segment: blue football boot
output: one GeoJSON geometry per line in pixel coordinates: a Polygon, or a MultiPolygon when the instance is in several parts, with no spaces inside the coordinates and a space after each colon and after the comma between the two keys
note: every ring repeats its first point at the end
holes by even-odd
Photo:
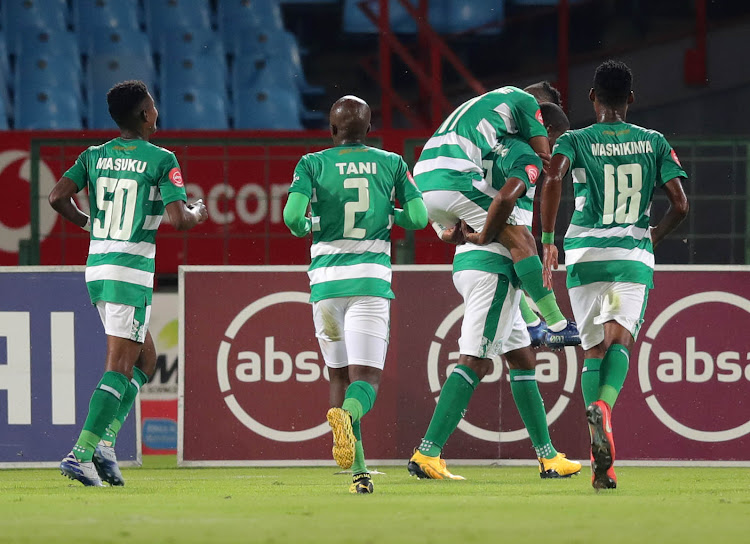
{"type": "Polygon", "coordinates": [[[579,332],[577,328],[576,323],[569,320],[567,326],[562,331],[556,332],[549,330],[546,331],[544,342],[549,349],[556,350],[560,350],[566,347],[580,345],[581,342],[579,332]]]}
{"type": "Polygon", "coordinates": [[[124,486],[125,484],[123,477],[117,462],[114,447],[105,445],[101,441],[97,446],[93,457],[93,461],[95,468],[102,480],[108,483],[112,486],[124,486]]]}
{"type": "Polygon", "coordinates": [[[77,480],[86,486],[92,486],[101,487],[103,484],[94,466],[93,462],[79,462],[72,451],[60,462],[60,469],[62,474],[73,480],[77,480]]]}
{"type": "Polygon", "coordinates": [[[547,326],[544,320],[540,320],[540,323],[534,326],[527,325],[527,329],[530,336],[531,342],[531,347],[535,348],[540,346],[544,343],[546,334],[548,331],[547,326]]]}

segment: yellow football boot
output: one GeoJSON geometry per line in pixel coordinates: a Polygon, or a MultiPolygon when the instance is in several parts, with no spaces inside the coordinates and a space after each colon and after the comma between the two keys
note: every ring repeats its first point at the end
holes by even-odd
{"type": "Polygon", "coordinates": [[[353,465],[355,454],[355,447],[356,439],[353,433],[351,418],[350,414],[341,408],[331,408],[327,413],[327,419],[332,431],[334,443],[332,450],[333,457],[337,464],[343,469],[349,469],[353,465]]]}
{"type": "Polygon", "coordinates": [[[353,476],[353,480],[351,486],[350,484],[349,492],[353,494],[371,494],[375,491],[372,483],[371,478],[369,473],[361,473],[353,476]]]}
{"type": "Polygon", "coordinates": [[[577,462],[568,460],[564,453],[557,453],[557,455],[550,459],[538,458],[540,475],[541,478],[566,478],[579,473],[581,469],[581,464],[577,462]]]}
{"type": "Polygon", "coordinates": [[[427,456],[415,450],[407,466],[409,472],[412,476],[416,476],[420,479],[438,479],[461,480],[466,480],[461,476],[453,474],[447,470],[445,461],[439,457],[433,457],[427,456]]]}

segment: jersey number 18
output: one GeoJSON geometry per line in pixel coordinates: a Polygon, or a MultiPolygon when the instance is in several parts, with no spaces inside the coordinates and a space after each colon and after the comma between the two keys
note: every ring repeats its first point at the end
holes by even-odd
{"type": "Polygon", "coordinates": [[[642,169],[640,164],[633,163],[616,166],[609,164],[604,164],[604,199],[602,225],[607,225],[614,223],[622,224],[635,223],[640,215],[641,192],[642,186],[642,169]]]}

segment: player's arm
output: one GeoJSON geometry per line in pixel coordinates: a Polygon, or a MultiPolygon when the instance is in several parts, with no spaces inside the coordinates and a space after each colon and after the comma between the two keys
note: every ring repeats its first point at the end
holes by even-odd
{"type": "Polygon", "coordinates": [[[310,199],[304,194],[297,192],[291,192],[283,211],[283,218],[286,225],[294,236],[299,237],[304,237],[311,231],[311,219],[305,216],[310,199]]]}
{"type": "Polygon", "coordinates": [[[503,228],[511,214],[518,198],[525,194],[527,187],[524,181],[516,177],[509,177],[502,188],[495,196],[489,208],[484,227],[481,232],[468,232],[468,229],[464,228],[464,236],[467,242],[479,245],[485,245],[495,241],[502,228],[503,228]]]}
{"type": "Polygon", "coordinates": [[[419,230],[425,228],[428,223],[428,213],[422,197],[417,197],[405,203],[403,210],[399,209],[395,209],[395,215],[394,220],[395,224],[405,229],[412,230],[419,230]]]}
{"type": "Polygon", "coordinates": [[[530,139],[529,143],[535,152],[543,162],[543,170],[546,172],[549,168],[551,159],[549,142],[549,138],[546,136],[535,136],[530,139]]]}
{"type": "Polygon", "coordinates": [[[201,198],[200,199],[194,203],[189,205],[185,201],[181,200],[173,201],[166,205],[166,209],[168,213],[171,225],[178,231],[186,231],[205,221],[208,217],[207,210],[201,198]]]}
{"type": "Polygon", "coordinates": [[[73,197],[80,190],[77,184],[71,179],[63,176],[55,185],[49,195],[48,200],[52,208],[65,219],[85,230],[90,231],[90,217],[81,211],[74,202],[73,197]]]}
{"type": "Polygon", "coordinates": [[[439,238],[444,242],[454,245],[463,245],[466,241],[463,234],[462,223],[460,222],[449,228],[446,227],[437,222],[433,221],[431,224],[439,238]]]}
{"type": "Polygon", "coordinates": [[[570,167],[570,158],[566,155],[558,153],[553,156],[550,164],[549,171],[542,186],[541,197],[541,212],[543,255],[543,277],[545,287],[552,289],[552,276],[551,269],[558,269],[558,250],[554,243],[555,224],[561,197],[563,179],[570,167]]]}
{"type": "Polygon", "coordinates": [[[689,210],[689,203],[687,197],[684,192],[680,178],[673,178],[662,186],[670,203],[670,207],[662,219],[655,227],[651,227],[652,242],[655,247],[685,219],[689,210]]]}

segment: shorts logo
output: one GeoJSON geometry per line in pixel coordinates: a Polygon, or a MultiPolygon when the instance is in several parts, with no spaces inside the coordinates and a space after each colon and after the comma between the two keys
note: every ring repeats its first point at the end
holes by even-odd
{"type": "Polygon", "coordinates": [[[544,120],[542,115],[541,110],[537,110],[535,116],[536,119],[540,124],[544,125],[544,120]]]}
{"type": "Polygon", "coordinates": [[[672,149],[671,152],[671,156],[674,161],[681,167],[681,163],[674,149],[672,149]]]}
{"type": "Polygon", "coordinates": [[[537,180],[539,175],[539,171],[537,167],[533,165],[526,165],[525,170],[527,174],[531,184],[535,184],[537,180]]]}
{"type": "Polygon", "coordinates": [[[179,168],[175,167],[169,173],[169,178],[172,184],[178,187],[183,187],[184,184],[181,172],[179,168]]]}

